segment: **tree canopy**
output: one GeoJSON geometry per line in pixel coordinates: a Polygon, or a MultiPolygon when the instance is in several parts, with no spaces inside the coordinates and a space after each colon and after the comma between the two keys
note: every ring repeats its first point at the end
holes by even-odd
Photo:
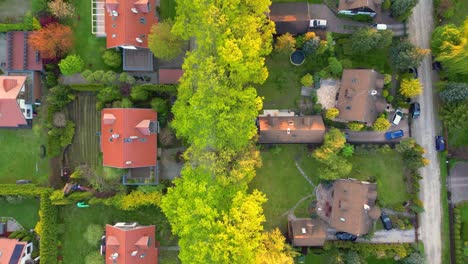
{"type": "Polygon", "coordinates": [[[351,37],[351,46],[353,53],[358,54],[365,54],[375,49],[379,49],[386,48],[390,46],[392,42],[393,32],[390,30],[378,30],[374,28],[366,27],[362,27],[354,33],[351,37]]]}
{"type": "Polygon", "coordinates": [[[62,25],[58,23],[52,23],[41,29],[31,34],[28,40],[29,45],[36,49],[40,52],[42,58],[49,59],[62,58],[72,49],[73,45],[73,33],[70,27],[62,25]]]}
{"type": "Polygon", "coordinates": [[[417,4],[418,0],[394,0],[391,6],[391,10],[392,16],[397,18],[402,21],[407,19],[411,14],[414,7],[417,4]]]}
{"type": "Polygon", "coordinates": [[[149,48],[153,53],[155,57],[166,60],[170,60],[175,58],[182,53],[183,47],[186,42],[181,38],[171,32],[174,23],[170,20],[166,20],[156,24],[152,26],[150,35],[148,37],[148,44],[149,48]]]}
{"type": "MultiPolygon", "coordinates": [[[[435,46],[441,43],[437,50],[438,52],[436,59],[441,62],[449,73],[453,75],[459,74],[464,75],[468,75],[468,18],[461,27],[460,27],[457,32],[456,28],[450,25],[439,30],[443,32],[431,43],[435,46]]],[[[440,31],[436,29],[435,33],[440,31]]]]}
{"type": "Polygon", "coordinates": [[[58,65],[63,75],[72,75],[76,73],[81,72],[84,66],[84,62],[79,55],[70,55],[60,61],[58,65]]]}
{"type": "Polygon", "coordinates": [[[399,90],[402,95],[407,97],[410,98],[417,96],[421,94],[423,90],[423,88],[421,84],[418,79],[410,78],[412,79],[403,79],[401,83],[400,88],[399,90]]]}
{"type": "Polygon", "coordinates": [[[440,92],[439,94],[443,101],[446,102],[460,102],[465,100],[468,99],[468,84],[466,83],[448,82],[446,85],[445,89],[440,92]]]}
{"type": "Polygon", "coordinates": [[[407,40],[402,41],[398,40],[393,43],[390,49],[390,56],[393,66],[398,70],[403,71],[407,71],[407,69],[414,67],[418,67],[422,61],[425,55],[428,54],[429,50],[421,49],[416,47],[407,40]]]}

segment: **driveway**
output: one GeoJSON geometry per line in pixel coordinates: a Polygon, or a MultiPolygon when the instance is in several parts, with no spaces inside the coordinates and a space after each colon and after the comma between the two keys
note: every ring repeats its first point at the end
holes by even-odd
{"type": "MultiPolygon", "coordinates": [[[[348,137],[347,141],[351,143],[397,143],[404,139],[409,137],[409,129],[408,120],[405,116],[405,118],[401,120],[398,126],[391,126],[388,130],[384,132],[370,131],[352,131],[348,129],[345,129],[344,132],[348,133],[348,137]],[[400,130],[400,129],[404,131],[404,136],[398,139],[388,140],[385,139],[385,132],[390,131],[400,130]]],[[[392,117],[394,115],[389,114],[389,117],[392,117]]]]}
{"type": "MultiPolygon", "coordinates": [[[[327,27],[326,31],[330,31],[330,32],[350,34],[352,33],[361,27],[368,27],[373,23],[368,23],[355,21],[346,19],[342,19],[338,17],[324,4],[309,4],[309,15],[310,19],[323,19],[327,20],[327,27]]],[[[403,24],[397,23],[394,19],[390,18],[388,15],[384,15],[376,17],[376,23],[383,23],[387,24],[388,28],[394,31],[394,36],[403,36],[404,34],[403,24]]]]}
{"type": "Polygon", "coordinates": [[[451,200],[453,204],[463,201],[468,201],[468,162],[459,162],[454,165],[454,167],[450,170],[450,174],[447,181],[448,187],[451,193],[451,200]]]}
{"type": "MultiPolygon", "coordinates": [[[[434,138],[436,134],[436,128],[437,117],[435,113],[436,105],[434,105],[433,86],[433,79],[437,76],[432,72],[431,63],[431,56],[427,55],[418,69],[419,73],[419,79],[424,88],[423,94],[417,98],[421,106],[421,115],[418,120],[412,123],[412,132],[413,136],[419,144],[425,148],[426,152],[425,157],[430,160],[430,164],[420,170],[422,178],[420,182],[420,198],[424,204],[425,212],[420,215],[420,228],[419,232],[424,244],[426,259],[431,264],[441,264],[441,250],[442,246],[441,239],[441,192],[439,160],[435,148],[434,138]]],[[[430,48],[429,45],[433,28],[433,6],[432,0],[419,0],[419,2],[413,10],[413,13],[409,20],[409,36],[412,43],[422,48],[430,48]]]]}
{"type": "MultiPolygon", "coordinates": [[[[391,229],[393,230],[379,230],[375,232],[373,237],[370,239],[358,238],[355,242],[362,243],[373,243],[377,244],[382,243],[411,243],[415,242],[415,229],[403,230],[391,229]]],[[[327,230],[327,240],[337,240],[335,236],[336,230],[329,228],[327,230]]]]}

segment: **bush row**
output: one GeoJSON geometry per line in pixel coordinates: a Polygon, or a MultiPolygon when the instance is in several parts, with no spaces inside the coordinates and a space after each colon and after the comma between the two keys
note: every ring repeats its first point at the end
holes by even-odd
{"type": "Polygon", "coordinates": [[[40,197],[42,194],[47,193],[51,189],[39,187],[33,184],[18,185],[14,184],[2,184],[0,190],[0,196],[11,196],[15,195],[15,196],[36,197],[40,197]]]}
{"type": "Polygon", "coordinates": [[[467,247],[463,244],[465,243],[462,236],[462,220],[460,212],[460,208],[467,205],[468,201],[460,204],[455,207],[453,212],[454,214],[454,227],[453,225],[454,233],[454,239],[455,255],[456,259],[455,263],[460,264],[465,263],[464,247],[467,247]]]}
{"type": "Polygon", "coordinates": [[[35,228],[36,233],[40,236],[40,249],[41,263],[57,263],[57,224],[58,212],[57,208],[51,202],[50,197],[49,199],[50,192],[47,192],[41,195],[40,204],[40,209],[39,213],[40,219],[35,228]]]}
{"type": "Polygon", "coordinates": [[[357,243],[351,243],[344,241],[327,241],[324,246],[324,250],[328,250],[336,248],[357,251],[365,257],[373,256],[379,258],[393,258],[397,256],[401,259],[406,257],[414,251],[414,248],[409,243],[391,244],[379,244],[357,243]]]}
{"type": "Polygon", "coordinates": [[[83,91],[96,92],[106,87],[104,84],[73,84],[69,85],[72,90],[79,91],[83,91]]]}

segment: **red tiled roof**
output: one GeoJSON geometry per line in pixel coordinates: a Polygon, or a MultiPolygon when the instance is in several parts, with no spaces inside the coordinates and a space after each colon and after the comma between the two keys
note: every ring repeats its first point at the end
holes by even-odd
{"type": "Polygon", "coordinates": [[[148,37],[152,25],[158,22],[155,11],[156,4],[154,0],[105,0],[105,29],[107,37],[107,48],[112,48],[118,46],[132,46],[144,48],[148,48],[148,37]],[[142,42],[137,42],[138,37],[142,42]]]}
{"type": "MultiPolygon", "coordinates": [[[[0,238],[0,253],[1,251],[0,258],[0,263],[10,263],[19,264],[20,262],[21,261],[15,262],[10,262],[10,260],[14,251],[16,245],[22,245],[24,246],[23,251],[24,252],[28,243],[26,242],[21,242],[17,239],[14,239],[0,238]]],[[[22,255],[23,254],[19,255],[22,256],[22,255]]],[[[22,258],[18,259],[21,260],[21,259],[22,258]]]]}
{"type": "Polygon", "coordinates": [[[27,43],[27,37],[29,34],[29,32],[19,31],[7,32],[8,48],[12,50],[8,54],[8,61],[9,63],[7,68],[10,70],[23,70],[42,71],[43,69],[42,59],[37,55],[37,50],[33,49],[33,47],[27,43]],[[24,51],[26,46],[26,52],[24,51]]]}
{"type": "Polygon", "coordinates": [[[177,84],[182,76],[184,72],[182,69],[159,69],[159,76],[158,74],[160,84],[177,84]]]}
{"type": "Polygon", "coordinates": [[[27,123],[21,110],[19,104],[17,100],[18,95],[21,89],[24,85],[26,80],[26,76],[0,76],[0,127],[17,127],[20,125],[26,125],[27,123]]]}
{"type": "Polygon", "coordinates": [[[151,109],[121,108],[108,108],[102,110],[101,135],[101,149],[103,153],[103,166],[122,168],[132,168],[156,166],[157,160],[157,133],[149,133],[149,126],[151,121],[157,122],[157,113],[151,109]]]}
{"type": "Polygon", "coordinates": [[[138,226],[134,228],[122,228],[109,225],[106,225],[106,234],[107,240],[106,247],[106,264],[114,264],[112,258],[112,254],[115,254],[117,261],[114,263],[123,264],[158,264],[158,249],[155,247],[159,244],[155,239],[155,233],[156,229],[154,225],[148,226],[138,226]],[[147,242],[144,244],[140,244],[143,242],[147,242]]]}

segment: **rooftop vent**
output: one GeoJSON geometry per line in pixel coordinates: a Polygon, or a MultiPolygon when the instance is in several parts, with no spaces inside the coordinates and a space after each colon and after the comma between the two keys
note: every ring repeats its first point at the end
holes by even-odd
{"type": "Polygon", "coordinates": [[[287,134],[289,135],[291,133],[291,129],[289,128],[287,128],[287,134]]]}
{"type": "Polygon", "coordinates": [[[345,222],[345,218],[341,217],[340,220],[340,221],[345,222]]]}
{"type": "Polygon", "coordinates": [[[131,256],[133,256],[133,257],[137,255],[138,253],[138,251],[133,251],[132,253],[131,251],[131,256]]]}
{"type": "Polygon", "coordinates": [[[302,234],[306,234],[306,228],[302,227],[304,228],[301,228],[301,230],[302,234]]]}
{"type": "Polygon", "coordinates": [[[117,11],[113,10],[112,9],[111,14],[112,16],[117,17],[119,15],[117,11]]]}
{"type": "Polygon", "coordinates": [[[143,258],[147,255],[144,253],[140,255],[140,258],[143,258]]]}
{"type": "Polygon", "coordinates": [[[130,139],[134,140],[132,139],[138,139],[138,136],[130,136],[130,139]]]}
{"type": "Polygon", "coordinates": [[[366,204],[363,205],[363,206],[365,210],[369,210],[370,208],[370,206],[366,204]]]}
{"type": "Polygon", "coordinates": [[[140,38],[136,38],[136,41],[139,43],[143,43],[143,40],[140,38]]]}
{"type": "Polygon", "coordinates": [[[123,222],[119,222],[115,224],[114,227],[125,228],[134,228],[138,225],[137,224],[136,222],[130,223],[123,222]]]}
{"type": "Polygon", "coordinates": [[[112,38],[116,38],[116,34],[112,34],[111,36],[112,38]]]}
{"type": "Polygon", "coordinates": [[[126,161],[125,164],[128,165],[132,164],[132,161],[126,161]]]}
{"type": "Polygon", "coordinates": [[[116,139],[120,137],[120,135],[116,133],[114,133],[114,135],[113,133],[111,137],[114,139],[116,139]]]}
{"type": "Polygon", "coordinates": [[[118,258],[119,254],[118,253],[115,253],[111,254],[110,258],[113,260],[116,260],[118,258]]]}
{"type": "Polygon", "coordinates": [[[293,126],[294,124],[294,123],[291,119],[289,122],[288,120],[288,125],[293,126]]]}
{"type": "Polygon", "coordinates": [[[138,10],[137,9],[133,7],[132,9],[131,7],[131,12],[135,13],[136,15],[138,12],[138,10]]]}
{"type": "Polygon", "coordinates": [[[374,96],[378,94],[379,93],[375,90],[371,90],[370,93],[373,97],[374,96]]]}

